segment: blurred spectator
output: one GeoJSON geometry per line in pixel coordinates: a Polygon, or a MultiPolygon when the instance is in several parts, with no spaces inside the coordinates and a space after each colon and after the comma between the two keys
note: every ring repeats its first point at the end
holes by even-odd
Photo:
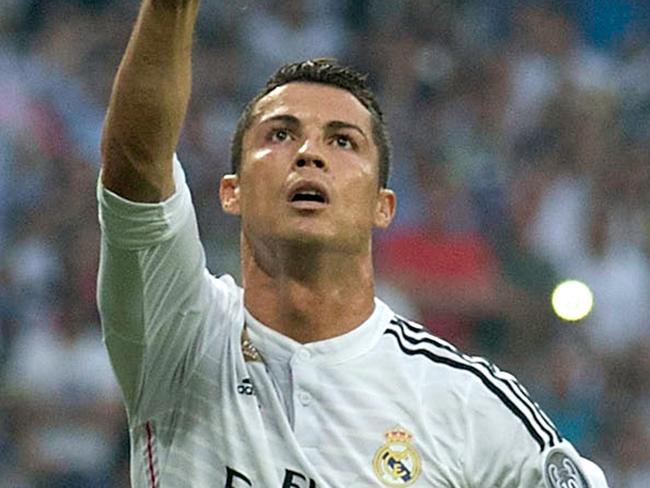
{"type": "MultiPolygon", "coordinates": [[[[540,382],[534,390],[546,413],[553,418],[559,430],[587,457],[593,455],[601,426],[599,422],[599,410],[602,406],[601,400],[604,392],[604,376],[595,356],[584,344],[572,340],[570,341],[555,341],[555,346],[549,350],[549,356],[544,358],[547,367],[551,372],[539,376],[540,382]]],[[[576,339],[570,334],[565,334],[562,338],[569,339],[576,339]]]]}
{"type": "Polygon", "coordinates": [[[303,0],[271,0],[263,3],[252,3],[248,15],[244,18],[241,30],[242,46],[247,49],[247,72],[244,79],[251,83],[250,88],[255,91],[280,65],[309,57],[342,57],[346,43],[346,31],[335,9],[336,2],[322,2],[303,0]]]}
{"type": "Polygon", "coordinates": [[[92,302],[83,307],[72,298],[67,298],[57,310],[42,318],[47,322],[39,324],[23,324],[8,364],[6,378],[15,445],[14,461],[18,472],[32,472],[34,487],[63,488],[107,487],[123,422],[122,409],[115,379],[99,338],[99,330],[92,302]]]}
{"type": "Polygon", "coordinates": [[[467,193],[463,188],[452,183],[444,162],[428,160],[423,157],[417,160],[420,186],[414,190],[419,192],[422,215],[420,224],[411,228],[405,227],[381,239],[377,253],[377,265],[380,273],[415,300],[425,324],[439,335],[460,345],[467,345],[471,338],[473,322],[492,317],[498,312],[499,301],[497,291],[499,284],[499,270],[494,254],[487,240],[478,233],[472,223],[472,212],[467,193]]]}

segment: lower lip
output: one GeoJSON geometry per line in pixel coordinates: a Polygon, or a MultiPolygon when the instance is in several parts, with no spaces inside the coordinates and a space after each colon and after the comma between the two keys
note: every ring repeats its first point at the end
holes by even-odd
{"type": "Polygon", "coordinates": [[[289,204],[292,208],[300,210],[320,210],[325,208],[329,205],[327,203],[312,201],[301,200],[297,201],[289,202],[289,204]]]}

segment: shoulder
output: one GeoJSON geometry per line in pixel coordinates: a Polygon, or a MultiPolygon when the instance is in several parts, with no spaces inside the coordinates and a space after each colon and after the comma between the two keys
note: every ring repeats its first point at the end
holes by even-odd
{"type": "Polygon", "coordinates": [[[500,369],[493,363],[485,358],[466,354],[450,343],[434,335],[423,326],[396,315],[389,322],[383,334],[393,339],[395,348],[419,371],[425,383],[435,382],[441,389],[432,394],[440,395],[450,390],[458,400],[457,405],[477,433],[483,427],[488,434],[492,429],[501,430],[510,428],[521,429],[536,444],[540,451],[559,444],[562,439],[553,423],[530,396],[527,390],[514,375],[500,369]]]}
{"type": "Polygon", "coordinates": [[[420,371],[424,379],[433,375],[450,379],[456,387],[458,382],[466,383],[470,378],[467,374],[470,362],[466,360],[466,356],[452,344],[436,336],[428,329],[422,325],[396,314],[392,314],[386,324],[384,332],[384,340],[400,359],[401,366],[405,368],[413,367],[420,371]]]}
{"type": "Polygon", "coordinates": [[[451,432],[457,432],[465,474],[474,486],[539,486],[554,487],[567,486],[563,482],[572,481],[578,486],[606,487],[607,483],[600,469],[580,456],[569,442],[561,436],[553,423],[514,375],[502,370],[485,358],[466,354],[450,343],[436,336],[423,326],[393,313],[386,323],[383,335],[384,345],[399,361],[391,366],[406,372],[411,380],[417,379],[417,389],[422,395],[422,400],[435,424],[444,423],[451,432]]]}
{"type": "Polygon", "coordinates": [[[460,381],[467,387],[476,382],[483,384],[483,380],[493,376],[498,369],[485,358],[467,355],[451,343],[435,335],[423,325],[407,319],[397,314],[393,314],[384,331],[384,336],[389,339],[393,346],[408,364],[410,358],[411,362],[417,363],[417,368],[422,370],[425,375],[438,374],[443,374],[450,377],[454,381],[460,381]]]}

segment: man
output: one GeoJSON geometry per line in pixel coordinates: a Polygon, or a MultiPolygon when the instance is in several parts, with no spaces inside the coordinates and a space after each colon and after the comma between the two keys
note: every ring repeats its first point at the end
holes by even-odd
{"type": "Polygon", "coordinates": [[[329,61],[309,61],[283,67],[243,114],[233,141],[234,172],[221,180],[221,203],[226,212],[240,216],[243,290],[228,275],[217,279],[206,272],[189,191],[174,152],[190,93],[190,50],[199,1],[145,0],[115,82],[103,138],[103,167],[98,194],[103,235],[99,298],[106,344],[124,394],[131,435],[132,481],[133,487],[227,487],[302,488],[395,486],[500,487],[607,486],[597,467],[579,457],[513,378],[482,359],[469,357],[394,313],[374,296],[371,251],[371,229],[388,227],[395,211],[395,196],[386,187],[389,153],[382,115],[360,74],[329,61]]]}

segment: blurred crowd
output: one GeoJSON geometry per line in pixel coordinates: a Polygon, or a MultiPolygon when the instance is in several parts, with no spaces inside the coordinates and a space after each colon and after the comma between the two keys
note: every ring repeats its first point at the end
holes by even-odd
{"type": "MultiPolygon", "coordinates": [[[[380,296],[405,315],[423,323],[467,352],[484,355],[517,375],[570,441],[604,468],[613,488],[650,487],[650,3],[640,0],[383,0],[205,0],[201,11],[194,58],[194,92],[178,154],[187,171],[211,272],[238,275],[238,221],[218,210],[218,178],[229,170],[229,139],[244,104],[280,64],[312,56],[334,56],[367,72],[386,112],[394,148],[392,187],[398,192],[398,216],[391,230],[376,235],[375,254],[380,296]],[[549,300],[555,285],[570,278],[585,282],[595,295],[592,313],[577,323],[562,322],[554,313],[549,300]]],[[[95,299],[99,239],[95,199],[101,125],[113,78],[137,13],[137,0],[4,0],[0,14],[0,488],[114,488],[128,486],[128,439],[120,396],[101,342],[95,299]]]]}

